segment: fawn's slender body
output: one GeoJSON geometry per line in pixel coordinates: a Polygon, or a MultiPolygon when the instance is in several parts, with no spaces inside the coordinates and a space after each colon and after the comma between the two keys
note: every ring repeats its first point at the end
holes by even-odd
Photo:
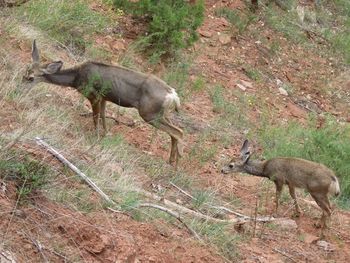
{"type": "Polygon", "coordinates": [[[300,215],[301,211],[295,193],[295,188],[302,188],[308,191],[319,206],[323,212],[321,219],[321,225],[323,229],[326,227],[326,221],[331,215],[331,207],[328,196],[334,195],[336,196],[340,194],[340,189],[338,180],[333,171],[322,164],[317,163],[302,159],[296,158],[280,157],[274,158],[264,161],[260,161],[250,160],[250,153],[248,149],[248,141],[246,140],[243,145],[241,151],[241,158],[239,161],[233,160],[227,165],[222,168],[222,173],[243,172],[254,175],[268,178],[274,182],[276,187],[276,212],[277,212],[280,196],[284,184],[288,185],[290,194],[293,199],[297,215],[300,215]]]}
{"type": "Polygon", "coordinates": [[[171,138],[171,150],[169,162],[177,164],[178,160],[182,153],[182,141],[183,133],[181,129],[172,124],[168,117],[169,113],[174,110],[178,110],[180,106],[180,100],[175,90],[160,79],[153,75],[139,72],[119,66],[113,66],[95,62],[87,62],[73,68],[61,70],[63,62],[59,61],[54,62],[43,65],[39,65],[39,53],[34,39],[32,50],[32,58],[33,62],[30,66],[25,76],[25,80],[33,82],[42,82],[75,88],[87,98],[90,102],[92,107],[94,124],[97,131],[99,130],[99,120],[101,116],[104,132],[106,131],[105,112],[106,100],[123,107],[127,107],[136,108],[143,119],[148,123],[159,129],[168,133],[171,138]]]}

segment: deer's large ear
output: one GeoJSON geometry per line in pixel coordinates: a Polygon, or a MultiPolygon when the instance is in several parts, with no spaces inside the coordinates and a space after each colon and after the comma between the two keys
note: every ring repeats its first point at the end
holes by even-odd
{"type": "Polygon", "coordinates": [[[34,40],[32,46],[32,61],[34,65],[39,65],[40,61],[39,53],[38,49],[36,45],[36,40],[34,40]]]}
{"type": "Polygon", "coordinates": [[[243,144],[240,152],[241,158],[244,163],[248,162],[249,159],[251,154],[248,147],[249,147],[249,143],[247,139],[246,139],[243,144]]]}
{"type": "Polygon", "coordinates": [[[63,65],[63,62],[61,61],[57,61],[55,62],[50,63],[45,67],[47,68],[41,68],[40,70],[45,74],[52,74],[56,73],[60,71],[63,65]]]}

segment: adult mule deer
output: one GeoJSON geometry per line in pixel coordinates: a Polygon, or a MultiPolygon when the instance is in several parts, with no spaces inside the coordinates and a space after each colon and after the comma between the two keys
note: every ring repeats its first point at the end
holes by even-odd
{"type": "Polygon", "coordinates": [[[331,208],[328,196],[332,194],[336,196],[340,194],[340,189],[338,180],[333,171],[321,164],[298,158],[282,157],[273,158],[265,161],[250,160],[251,153],[248,148],[248,140],[245,140],[241,149],[239,160],[232,159],[230,163],[222,168],[221,172],[225,174],[235,172],[242,172],[262,177],[268,178],[274,182],[276,187],[276,214],[278,208],[280,195],[284,184],[287,184],[289,188],[289,192],[294,201],[297,217],[302,213],[298,204],[295,192],[295,188],[302,188],[307,190],[322,210],[321,225],[322,229],[326,228],[326,221],[331,215],[331,208]]]}
{"type": "Polygon", "coordinates": [[[106,100],[123,107],[136,108],[143,120],[157,128],[169,134],[171,138],[171,149],[169,162],[177,167],[178,161],[182,154],[183,148],[182,142],[183,131],[172,123],[168,117],[169,113],[174,110],[178,111],[180,104],[179,98],[175,90],[163,81],[155,76],[150,74],[146,74],[119,66],[115,66],[94,62],[87,62],[72,68],[61,70],[63,64],[62,60],[40,65],[39,52],[34,39],[32,47],[32,62],[28,67],[24,79],[29,82],[35,83],[42,82],[63,86],[68,86],[74,88],[83,95],[90,101],[93,113],[93,119],[96,130],[99,132],[99,120],[101,116],[104,132],[106,132],[105,110],[106,100]]]}

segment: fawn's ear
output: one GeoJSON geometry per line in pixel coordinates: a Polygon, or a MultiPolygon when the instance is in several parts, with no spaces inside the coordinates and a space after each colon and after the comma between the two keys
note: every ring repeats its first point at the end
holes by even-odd
{"type": "Polygon", "coordinates": [[[32,61],[34,65],[39,65],[40,61],[39,53],[38,49],[36,45],[36,40],[33,40],[32,49],[32,61]]]}
{"type": "Polygon", "coordinates": [[[58,61],[54,62],[47,64],[45,68],[41,68],[40,70],[45,74],[53,74],[59,72],[63,65],[63,62],[61,61],[58,61]]]}
{"type": "Polygon", "coordinates": [[[251,154],[249,150],[249,143],[247,139],[246,139],[243,144],[240,152],[240,155],[243,162],[244,163],[248,162],[249,159],[251,154]]]}

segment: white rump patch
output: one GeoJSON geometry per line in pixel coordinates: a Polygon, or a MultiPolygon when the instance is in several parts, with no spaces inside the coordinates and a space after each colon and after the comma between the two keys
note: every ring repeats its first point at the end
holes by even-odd
{"type": "Polygon", "coordinates": [[[171,88],[171,92],[166,95],[165,100],[163,104],[163,106],[166,112],[172,111],[174,109],[178,110],[180,106],[180,99],[175,89],[171,88]]]}

